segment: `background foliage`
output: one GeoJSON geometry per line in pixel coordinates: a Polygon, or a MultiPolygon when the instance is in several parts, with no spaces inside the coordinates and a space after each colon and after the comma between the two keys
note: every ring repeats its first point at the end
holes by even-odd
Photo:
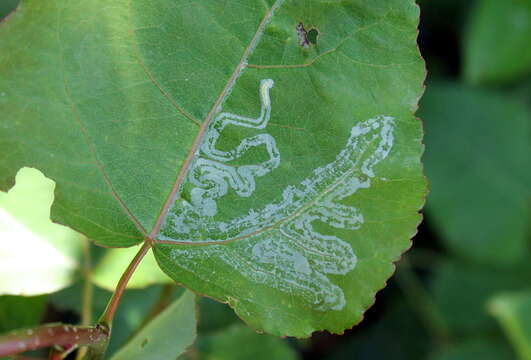
{"type": "MultiPolygon", "coordinates": [[[[190,359],[355,359],[359,360],[400,359],[458,360],[463,359],[531,359],[531,308],[530,221],[531,169],[530,165],[531,81],[531,54],[528,49],[531,36],[531,0],[421,0],[421,25],[419,41],[429,72],[427,90],[418,114],[424,121],[426,136],[425,168],[430,184],[430,193],[425,211],[425,220],[414,240],[414,247],[404,256],[388,286],[378,294],[376,304],[367,313],[362,323],[342,336],[317,333],[309,340],[280,339],[255,333],[240,322],[226,306],[204,298],[200,300],[201,313],[196,344],[182,357],[190,359]],[[237,344],[246,343],[245,353],[237,344]]],[[[87,269],[91,269],[94,278],[92,314],[101,314],[116,279],[105,278],[114,265],[118,274],[126,266],[119,249],[110,251],[91,246],[88,252],[81,245],[78,250],[68,248],[63,251],[78,267],[73,274],[70,266],[60,279],[64,289],[51,295],[27,297],[8,295],[0,296],[0,331],[51,321],[79,322],[83,316],[81,307],[87,269]]],[[[154,274],[135,278],[118,312],[109,353],[113,354],[154,311],[181,295],[181,291],[170,285],[148,283],[155,277],[165,282],[165,276],[148,260],[141,274],[154,274]]],[[[0,14],[6,13],[17,1],[1,0],[0,14]]]]}

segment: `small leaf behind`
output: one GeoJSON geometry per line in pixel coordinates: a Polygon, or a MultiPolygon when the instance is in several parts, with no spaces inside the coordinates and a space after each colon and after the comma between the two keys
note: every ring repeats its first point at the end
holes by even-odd
{"type": "Polygon", "coordinates": [[[138,334],[112,357],[111,360],[148,360],[175,359],[191,345],[195,339],[196,335],[196,324],[197,320],[195,308],[195,295],[187,290],[182,296],[145,326],[138,334]]]}
{"type": "Polygon", "coordinates": [[[527,360],[531,359],[531,291],[526,292],[506,293],[495,296],[488,304],[488,309],[499,321],[513,345],[519,354],[521,360],[527,360]]]}

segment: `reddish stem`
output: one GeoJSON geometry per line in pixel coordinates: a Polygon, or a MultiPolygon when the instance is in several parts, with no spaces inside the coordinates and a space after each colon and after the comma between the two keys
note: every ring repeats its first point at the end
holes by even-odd
{"type": "Polygon", "coordinates": [[[83,326],[76,326],[60,324],[50,324],[34,328],[16,331],[0,336],[0,357],[5,356],[12,355],[23,352],[53,346],[59,346],[63,348],[69,348],[73,346],[105,344],[109,336],[109,330],[105,326],[97,325],[93,327],[83,326]]]}
{"type": "Polygon", "coordinates": [[[122,275],[112,296],[109,302],[105,311],[100,318],[99,323],[104,325],[109,328],[111,328],[113,318],[127,284],[137,267],[148,251],[152,247],[152,242],[148,239],[146,239],[142,246],[129,265],[125,271],[122,275]]]}

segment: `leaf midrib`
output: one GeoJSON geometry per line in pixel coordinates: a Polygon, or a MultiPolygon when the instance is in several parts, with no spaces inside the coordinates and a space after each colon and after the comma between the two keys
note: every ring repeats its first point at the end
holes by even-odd
{"type": "Polygon", "coordinates": [[[258,44],[261,38],[266,26],[276,10],[280,7],[284,0],[276,0],[274,4],[270,7],[262,19],[253,37],[248,45],[245,49],[239,62],[231,75],[227,81],[223,89],[215,101],[200,128],[184,162],[179,171],[177,178],[167,199],[158,217],[152,230],[149,235],[150,239],[154,240],[168,212],[176,197],[180,187],[185,179],[186,174],[196,154],[198,148],[207,129],[217,112],[219,107],[223,102],[234,86],[238,77],[247,65],[247,60],[258,44]]]}

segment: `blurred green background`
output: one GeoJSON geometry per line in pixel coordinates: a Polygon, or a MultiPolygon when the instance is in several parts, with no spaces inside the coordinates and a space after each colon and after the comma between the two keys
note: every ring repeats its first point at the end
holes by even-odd
{"type": "MultiPolygon", "coordinates": [[[[398,264],[396,274],[377,296],[376,303],[367,313],[364,321],[341,336],[319,333],[306,340],[282,339],[257,334],[244,326],[225,305],[202,298],[198,341],[182,359],[296,359],[417,360],[531,359],[531,254],[530,250],[531,166],[531,0],[421,0],[421,22],[419,42],[429,73],[418,115],[424,121],[426,150],[424,159],[430,190],[422,224],[411,249],[398,264]]],[[[0,332],[44,322],[87,322],[101,313],[121,272],[134,250],[109,250],[97,248],[67,229],[50,226],[46,218],[54,186],[38,173],[25,169],[16,181],[26,187],[0,196],[0,236],[5,237],[22,226],[33,231],[19,246],[35,248],[54,256],[53,264],[36,278],[34,269],[24,276],[23,268],[15,270],[12,266],[28,261],[13,259],[18,250],[0,240],[0,332]],[[33,202],[37,196],[42,206],[29,212],[22,206],[29,193],[33,202]]],[[[169,283],[149,258],[126,294],[118,312],[109,352],[113,353],[158,308],[177,296],[182,291],[169,283]]],[[[0,18],[14,9],[18,0],[0,0],[0,18]]],[[[36,270],[42,266],[36,258],[33,262],[36,270]]]]}

